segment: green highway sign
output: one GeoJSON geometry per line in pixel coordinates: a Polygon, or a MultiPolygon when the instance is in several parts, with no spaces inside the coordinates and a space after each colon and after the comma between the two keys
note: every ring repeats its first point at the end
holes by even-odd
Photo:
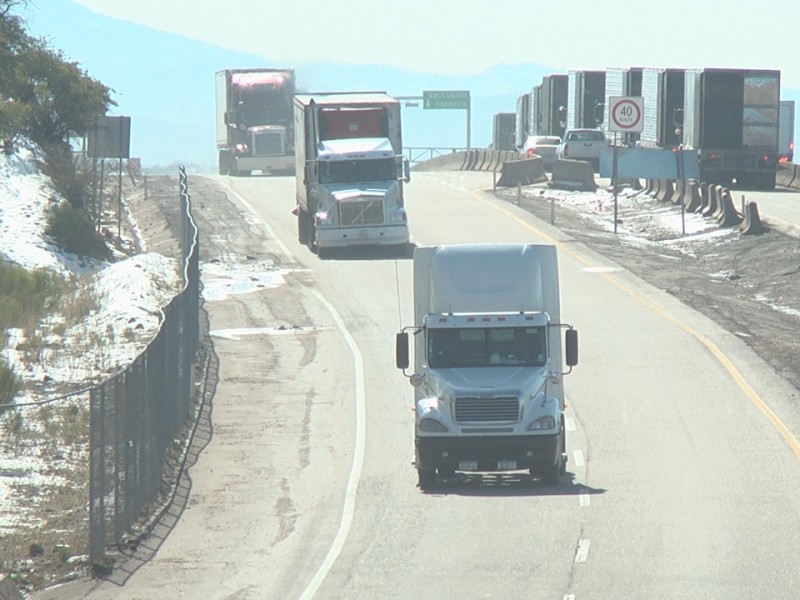
{"type": "Polygon", "coordinates": [[[443,109],[466,110],[470,107],[470,91],[459,91],[446,90],[442,91],[423,91],[423,109],[443,109]]]}

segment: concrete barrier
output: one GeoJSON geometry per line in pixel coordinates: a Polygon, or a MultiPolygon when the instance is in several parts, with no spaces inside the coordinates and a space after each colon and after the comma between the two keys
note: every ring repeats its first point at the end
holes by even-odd
{"type": "Polygon", "coordinates": [[[706,182],[699,182],[698,187],[701,200],[701,204],[695,212],[701,214],[705,212],[708,207],[710,202],[709,198],[708,183],[706,182]]]}
{"type": "Polygon", "coordinates": [[[756,202],[748,202],[745,207],[744,218],[740,226],[740,230],[743,234],[750,235],[759,235],[764,233],[766,230],[761,220],[756,202]]]}
{"type": "Polygon", "coordinates": [[[551,187],[584,191],[594,191],[598,188],[594,178],[593,166],[589,163],[584,161],[563,159],[556,159],[553,168],[550,183],[551,187]]]}
{"type": "Polygon", "coordinates": [[[547,180],[543,166],[543,159],[537,156],[529,158],[523,158],[519,160],[511,160],[503,163],[500,176],[496,184],[497,187],[514,187],[520,185],[529,185],[547,180]]]}
{"type": "Polygon", "coordinates": [[[684,204],[684,199],[686,195],[687,181],[685,180],[678,180],[674,182],[674,187],[675,191],[671,199],[672,204],[680,205],[684,204]]]}
{"type": "Polygon", "coordinates": [[[653,198],[658,199],[661,194],[661,185],[663,180],[658,179],[654,179],[652,187],[650,194],[653,198]]]}
{"type": "Polygon", "coordinates": [[[23,596],[19,591],[14,583],[8,575],[0,575],[0,600],[23,600],[23,596]]]}
{"type": "Polygon", "coordinates": [[[713,186],[712,187],[712,195],[716,195],[716,210],[711,214],[711,218],[719,220],[721,214],[723,210],[723,192],[727,189],[718,184],[713,186]]]}
{"type": "Polygon", "coordinates": [[[721,227],[731,227],[740,225],[743,219],[736,209],[729,189],[723,188],[720,193],[720,209],[716,218],[717,221],[721,227]]]}
{"type": "Polygon", "coordinates": [[[708,184],[707,190],[708,200],[707,205],[702,212],[703,217],[712,217],[716,212],[718,208],[718,197],[716,191],[716,184],[708,184]]]}
{"type": "Polygon", "coordinates": [[[684,200],[684,211],[693,213],[697,211],[701,205],[702,201],[700,194],[698,182],[694,180],[688,180],[686,186],[686,194],[684,200]]]}
{"type": "Polygon", "coordinates": [[[674,194],[674,180],[662,180],[661,182],[660,193],[657,197],[658,200],[662,202],[670,202],[674,194]]]}
{"type": "Polygon", "coordinates": [[[776,185],[787,188],[791,188],[797,176],[797,165],[790,163],[779,163],[777,167],[776,178],[776,185]]]}

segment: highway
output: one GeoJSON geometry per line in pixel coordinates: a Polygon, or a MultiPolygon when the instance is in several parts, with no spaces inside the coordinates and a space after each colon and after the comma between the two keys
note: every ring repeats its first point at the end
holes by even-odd
{"type": "MultiPolygon", "coordinates": [[[[279,284],[206,302],[220,365],[219,382],[213,402],[213,437],[192,471],[189,504],[150,558],[121,585],[93,585],[90,598],[541,598],[571,600],[606,598],[793,598],[800,587],[797,541],[800,537],[800,413],[794,403],[798,393],[738,339],[693,310],[517,207],[492,197],[490,173],[417,173],[406,189],[411,230],[416,244],[507,241],[556,243],[559,249],[563,319],[580,330],[581,362],[566,379],[569,472],[557,488],[544,487],[525,474],[474,475],[424,494],[417,487],[413,459],[412,387],[394,364],[394,334],[412,321],[411,261],[379,253],[350,253],[322,261],[297,242],[292,178],[213,178],[231,201],[208,202],[198,211],[205,280],[216,273],[211,266],[254,268],[268,260],[281,267],[279,284]]],[[[791,194],[757,194],[761,214],[800,224],[791,194]]]]}

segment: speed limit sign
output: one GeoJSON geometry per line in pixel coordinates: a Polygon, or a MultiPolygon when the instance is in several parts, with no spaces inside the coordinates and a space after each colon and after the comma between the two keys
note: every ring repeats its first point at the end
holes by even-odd
{"type": "Polygon", "coordinates": [[[609,97],[609,103],[610,109],[609,130],[619,132],[643,132],[643,97],[635,97],[627,96],[625,97],[609,97]]]}

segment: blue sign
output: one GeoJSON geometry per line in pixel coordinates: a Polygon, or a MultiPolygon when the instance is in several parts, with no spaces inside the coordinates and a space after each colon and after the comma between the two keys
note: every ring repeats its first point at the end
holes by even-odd
{"type": "MultiPolygon", "coordinates": [[[[617,147],[617,174],[618,178],[661,179],[675,180],[684,179],[699,179],[699,174],[698,154],[696,150],[682,150],[678,151],[643,148],[629,148],[617,147]]],[[[609,178],[613,177],[613,162],[614,148],[601,149],[600,160],[600,176],[609,178]]]]}

